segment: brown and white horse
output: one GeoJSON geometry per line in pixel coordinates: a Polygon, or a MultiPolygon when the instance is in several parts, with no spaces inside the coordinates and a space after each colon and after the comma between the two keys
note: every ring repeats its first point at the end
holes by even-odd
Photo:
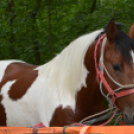
{"type": "MultiPolygon", "coordinates": [[[[97,39],[101,34],[107,34],[103,41],[101,39],[100,43],[105,45],[105,49],[103,53],[104,57],[104,63],[107,70],[111,77],[118,83],[125,85],[134,84],[134,43],[132,39],[127,35],[115,24],[113,18],[106,27],[108,28],[98,30],[89,34],[84,35],[75,40],[58,55],[53,59],[49,62],[43,65],[39,66],[31,65],[21,61],[14,60],[10,60],[0,61],[0,125],[15,126],[25,126],[29,127],[34,125],[42,121],[46,126],[62,126],[76,122],[78,122],[85,117],[96,113],[101,111],[105,109],[104,98],[100,91],[100,79],[97,83],[96,75],[94,55],[97,39]]],[[[134,124],[134,111],[134,94],[125,96],[115,100],[115,104],[121,111],[125,115],[125,119],[128,124],[134,124]]],[[[108,76],[104,71],[104,76],[110,86],[113,90],[119,88],[108,76]]],[[[98,64],[101,53],[101,44],[96,52],[97,56],[97,62],[98,64]]],[[[103,94],[107,95],[108,93],[107,89],[103,85],[103,94]]],[[[122,90],[128,90],[123,88],[122,90]]]]}

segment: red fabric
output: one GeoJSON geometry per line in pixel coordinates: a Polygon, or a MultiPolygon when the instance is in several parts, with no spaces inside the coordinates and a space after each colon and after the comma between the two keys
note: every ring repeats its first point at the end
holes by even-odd
{"type": "Polygon", "coordinates": [[[37,124],[38,125],[33,126],[33,134],[34,134],[34,131],[36,127],[38,128],[39,127],[40,128],[45,127],[43,128],[47,127],[41,122],[37,124]]]}

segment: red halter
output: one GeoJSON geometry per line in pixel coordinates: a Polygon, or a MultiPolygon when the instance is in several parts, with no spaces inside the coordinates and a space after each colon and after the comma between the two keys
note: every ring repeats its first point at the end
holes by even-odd
{"type": "Polygon", "coordinates": [[[134,93],[134,89],[128,89],[123,91],[117,92],[119,93],[114,92],[114,91],[107,82],[104,76],[100,70],[99,69],[100,65],[101,67],[101,62],[98,66],[97,59],[97,53],[98,47],[100,44],[101,40],[103,40],[106,36],[104,33],[99,39],[96,44],[95,49],[94,55],[95,63],[96,72],[97,78],[98,83],[99,81],[99,77],[102,81],[102,82],[108,91],[112,98],[112,101],[115,106],[115,103],[116,99],[124,96],[129,95],[134,93]]]}
{"type": "MultiPolygon", "coordinates": [[[[116,93],[110,86],[107,82],[102,72],[101,71],[100,66],[101,68],[101,63],[98,64],[97,61],[97,53],[98,47],[101,43],[100,43],[102,39],[102,43],[104,41],[103,40],[106,36],[104,33],[98,40],[95,47],[94,56],[95,63],[96,75],[97,81],[99,84],[99,78],[100,78],[103,84],[106,88],[107,89],[109,94],[111,95],[113,104],[114,106],[115,104],[116,99],[121,97],[129,95],[134,93],[134,89],[130,88],[132,89],[129,89],[122,91],[116,93]]],[[[118,110],[117,106],[112,117],[106,122],[100,125],[103,126],[107,124],[113,119],[116,114],[118,110]]],[[[102,54],[102,50],[101,48],[101,52],[102,54]]],[[[104,45],[103,43],[101,44],[104,45]]]]}

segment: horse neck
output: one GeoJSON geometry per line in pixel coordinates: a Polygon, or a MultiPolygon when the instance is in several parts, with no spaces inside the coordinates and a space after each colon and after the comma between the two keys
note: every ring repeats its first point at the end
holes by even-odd
{"type": "MultiPolygon", "coordinates": [[[[83,112],[83,114],[81,114],[84,118],[84,116],[88,116],[96,113],[101,111],[105,109],[104,102],[104,98],[101,94],[100,90],[99,85],[96,80],[96,74],[94,58],[94,54],[95,46],[96,42],[89,46],[89,47],[85,56],[85,58],[84,63],[89,72],[89,73],[86,80],[87,87],[82,87],[82,88],[78,93],[77,95],[76,110],[77,115],[79,112],[83,112]]],[[[99,50],[98,53],[97,55],[99,55],[99,50]]]]}

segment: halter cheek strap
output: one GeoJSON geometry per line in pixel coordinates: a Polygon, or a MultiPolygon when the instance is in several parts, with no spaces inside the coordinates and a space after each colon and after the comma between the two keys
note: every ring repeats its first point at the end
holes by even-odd
{"type": "MultiPolygon", "coordinates": [[[[97,59],[97,53],[98,47],[102,39],[103,40],[106,36],[104,33],[99,39],[96,44],[94,55],[95,65],[97,75],[96,76],[97,81],[99,84],[99,78],[100,78],[102,82],[108,91],[111,96],[112,94],[112,101],[114,105],[115,101],[116,98],[114,97],[116,96],[114,92],[110,86],[107,82],[104,76],[103,77],[103,73],[102,74],[101,70],[104,71],[101,69],[100,71],[99,68],[103,65],[100,63],[98,68],[97,59]]],[[[104,45],[101,49],[101,51],[104,51],[104,45]]],[[[101,61],[103,57],[101,53],[101,57],[100,59],[101,61]]]]}
{"type": "Polygon", "coordinates": [[[101,71],[98,72],[98,73],[102,82],[108,91],[109,93],[112,97],[112,101],[115,106],[115,102],[116,98],[117,98],[115,93],[107,82],[101,71]]]}

